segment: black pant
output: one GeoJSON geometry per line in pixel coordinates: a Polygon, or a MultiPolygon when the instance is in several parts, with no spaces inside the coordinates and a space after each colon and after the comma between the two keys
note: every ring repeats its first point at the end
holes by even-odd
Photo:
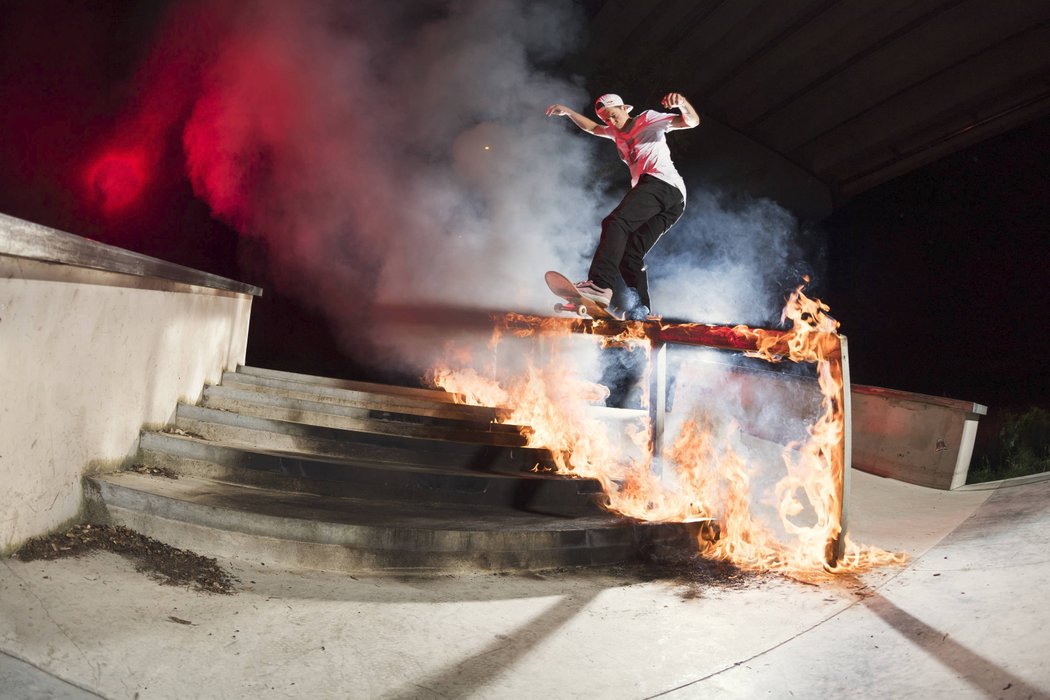
{"type": "Polygon", "coordinates": [[[589,278],[601,287],[614,288],[617,275],[622,278],[628,289],[628,299],[624,305],[629,310],[634,307],[632,290],[637,293],[639,303],[651,308],[644,262],[644,257],[660,238],[680,217],[684,210],[684,196],[678,188],[650,175],[642,175],[637,185],[628,192],[618,206],[603,220],[601,238],[590,267],[589,278]]]}

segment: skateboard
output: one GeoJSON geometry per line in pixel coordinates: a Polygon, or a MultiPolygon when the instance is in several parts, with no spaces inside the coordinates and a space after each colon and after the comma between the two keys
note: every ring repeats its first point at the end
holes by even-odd
{"type": "Polygon", "coordinates": [[[548,271],[545,275],[545,279],[548,286],[553,293],[566,301],[554,305],[554,311],[572,313],[583,318],[587,318],[607,320],[622,320],[622,319],[597,303],[580,295],[575,286],[567,277],[555,271],[548,271]]]}

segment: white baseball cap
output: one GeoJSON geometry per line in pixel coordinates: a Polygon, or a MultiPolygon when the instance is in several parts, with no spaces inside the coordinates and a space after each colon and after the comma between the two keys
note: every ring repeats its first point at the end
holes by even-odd
{"type": "Polygon", "coordinates": [[[604,94],[597,99],[594,107],[596,113],[600,114],[602,110],[617,106],[623,106],[628,113],[634,108],[630,105],[625,105],[622,99],[618,94],[604,94]]]}

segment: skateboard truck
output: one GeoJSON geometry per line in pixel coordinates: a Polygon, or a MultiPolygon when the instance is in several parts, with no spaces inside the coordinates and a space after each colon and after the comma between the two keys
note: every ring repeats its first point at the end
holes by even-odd
{"type": "Polygon", "coordinates": [[[554,305],[554,310],[557,312],[573,313],[583,318],[593,318],[590,314],[585,306],[571,303],[559,303],[554,305]]]}

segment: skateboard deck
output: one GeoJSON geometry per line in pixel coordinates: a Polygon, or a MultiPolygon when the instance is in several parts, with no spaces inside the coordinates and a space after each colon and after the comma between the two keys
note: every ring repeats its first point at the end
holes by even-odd
{"type": "Polygon", "coordinates": [[[599,304],[580,295],[575,286],[567,277],[555,271],[548,271],[545,275],[545,279],[550,289],[555,295],[564,299],[566,303],[559,303],[554,306],[554,311],[572,313],[584,318],[611,320],[623,320],[599,304]]]}

